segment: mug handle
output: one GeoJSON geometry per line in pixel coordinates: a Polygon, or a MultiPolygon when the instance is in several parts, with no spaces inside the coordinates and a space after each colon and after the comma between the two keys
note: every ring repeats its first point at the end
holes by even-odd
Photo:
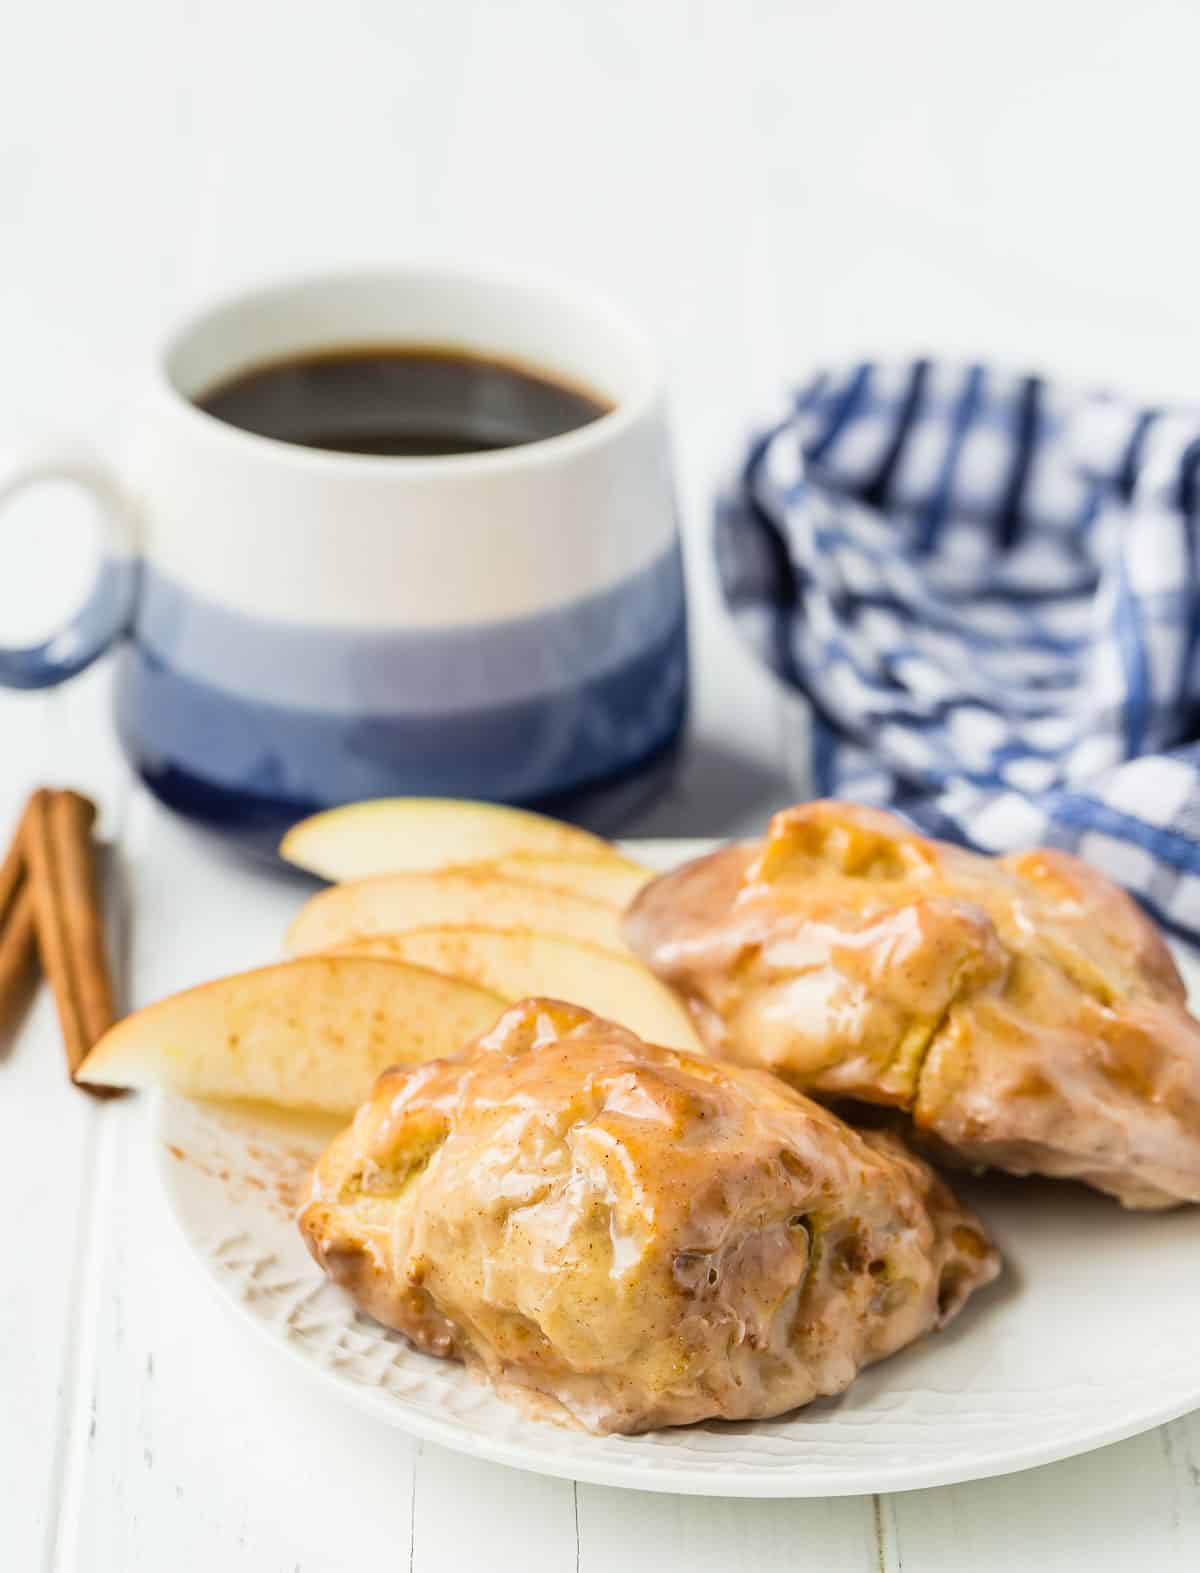
{"type": "Polygon", "coordinates": [[[36,689],[58,684],[82,671],[130,627],[137,598],[139,573],[138,534],[135,509],[118,477],[104,461],[88,449],[74,444],[60,443],[42,447],[8,462],[0,458],[0,507],[26,487],[47,481],[66,481],[82,487],[95,501],[101,533],[103,555],[94,583],[83,606],[63,626],[42,643],[21,647],[0,644],[0,686],[21,689],[36,689]]]}

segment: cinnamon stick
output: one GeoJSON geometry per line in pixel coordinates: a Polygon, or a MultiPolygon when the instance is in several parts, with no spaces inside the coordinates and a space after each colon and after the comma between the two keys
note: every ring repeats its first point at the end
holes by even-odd
{"type": "Polygon", "coordinates": [[[28,811],[26,807],[3,861],[0,865],[0,928],[7,922],[10,910],[25,876],[25,864],[23,846],[23,833],[28,811]]]}
{"type": "MultiPolygon", "coordinates": [[[[22,837],[34,913],[38,952],[54,993],[70,1075],[73,1079],[90,1049],[117,1017],[106,952],[91,829],[96,815],[95,804],[76,792],[39,789],[29,802],[22,837]]],[[[105,1096],[111,1089],[87,1088],[105,1096]]]]}
{"type": "Polygon", "coordinates": [[[29,994],[36,961],[36,948],[32,893],[26,876],[22,841],[24,818],[0,869],[0,1032],[6,1031],[29,994]]]}

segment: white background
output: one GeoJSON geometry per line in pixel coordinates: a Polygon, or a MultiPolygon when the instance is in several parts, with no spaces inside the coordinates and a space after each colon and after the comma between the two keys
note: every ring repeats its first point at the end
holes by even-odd
{"type": "MultiPolygon", "coordinates": [[[[782,386],[824,357],[892,349],[981,353],[1168,397],[1196,396],[1198,353],[1195,88],[1200,6],[1051,0],[686,4],[681,0],[324,0],[109,0],[108,4],[5,3],[0,62],[0,444],[75,431],[118,453],[154,341],[177,313],[218,290],[283,271],[419,255],[530,265],[602,287],[658,335],[671,380],[696,632],[696,744],[681,786],[641,826],[659,833],[717,833],[753,825],[805,783],[803,751],[783,742],[782,700],[723,625],[707,559],[708,504],[716,478],[782,386]]],[[[1009,1480],[877,1501],[759,1504],[625,1496],[468,1463],[357,1421],[258,1356],[181,1261],[152,1191],[136,1104],[97,1112],[62,1086],[52,1015],[44,998],[0,1069],[0,1190],[7,1216],[0,1296],[0,1567],[80,1570],[438,1568],[923,1569],[1193,1569],[1200,1560],[1200,1422],[1186,1421],[1101,1454],[1009,1480]]],[[[221,881],[172,881],[173,834],[129,788],[108,736],[103,667],[59,695],[0,699],[0,817],[11,820],[28,785],[49,776],[98,792],[133,875],[133,996],[155,988],[138,963],[138,925],[159,892],[166,925],[173,901],[221,903],[221,881]]],[[[72,498],[44,495],[9,511],[0,570],[0,630],[31,636],[86,580],[86,519],[72,498]]]]}

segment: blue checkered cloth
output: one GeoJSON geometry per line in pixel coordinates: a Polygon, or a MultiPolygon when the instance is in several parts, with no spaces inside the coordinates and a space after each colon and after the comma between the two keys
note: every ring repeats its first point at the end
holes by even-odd
{"type": "Polygon", "coordinates": [[[741,632],[774,673],[812,701],[815,786],[820,793],[893,806],[925,831],[991,852],[1040,843],[1071,849],[1135,892],[1162,922],[1195,940],[1200,931],[1200,411],[1139,408],[1110,394],[1086,393],[1027,374],[924,360],[827,369],[793,399],[781,420],[756,438],[717,510],[717,563],[725,597],[741,632]]]}

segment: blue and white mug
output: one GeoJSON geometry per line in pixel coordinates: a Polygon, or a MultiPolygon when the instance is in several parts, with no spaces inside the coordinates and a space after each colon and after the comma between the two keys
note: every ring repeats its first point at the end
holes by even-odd
{"type": "Polygon", "coordinates": [[[530,805],[593,821],[606,821],[665,772],[683,726],[687,687],[684,589],[662,391],[653,356],[641,336],[608,306],[560,289],[492,273],[412,266],[281,283],[214,305],[187,321],[166,343],[127,475],[86,451],[46,450],[0,476],[0,502],[23,486],[47,478],[72,480],[92,492],[106,533],[104,562],[90,599],[64,630],[35,648],[0,648],[0,683],[40,687],[71,677],[124,635],[115,687],[117,724],[125,749],[151,790],[176,811],[265,845],[314,808],[392,793],[463,795],[530,805]],[[606,395],[612,410],[570,433],[494,452],[423,458],[338,453],[287,444],[223,423],[193,401],[248,367],[322,348],[404,342],[452,346],[532,364],[606,395]]]}

